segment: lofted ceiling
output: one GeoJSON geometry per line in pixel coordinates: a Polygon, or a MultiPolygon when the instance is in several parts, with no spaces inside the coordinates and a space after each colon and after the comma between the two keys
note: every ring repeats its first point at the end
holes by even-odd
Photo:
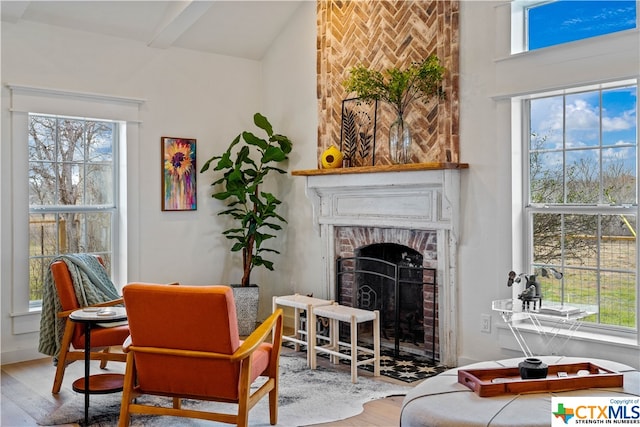
{"type": "Polygon", "coordinates": [[[3,0],[0,4],[2,22],[14,23],[26,21],[134,40],[159,49],[174,47],[257,60],[261,59],[266,51],[295,12],[303,0],[225,0],[139,1],[9,1],[3,0]]]}

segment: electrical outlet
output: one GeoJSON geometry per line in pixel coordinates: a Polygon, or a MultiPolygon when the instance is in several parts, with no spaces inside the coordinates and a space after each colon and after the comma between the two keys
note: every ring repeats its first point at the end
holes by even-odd
{"type": "Polygon", "coordinates": [[[490,333],[491,331],[491,315],[487,314],[482,314],[481,317],[481,332],[490,333]]]}

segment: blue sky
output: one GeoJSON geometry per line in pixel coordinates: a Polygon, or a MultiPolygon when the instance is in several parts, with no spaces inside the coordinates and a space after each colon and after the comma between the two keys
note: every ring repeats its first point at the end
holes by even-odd
{"type": "MultiPolygon", "coordinates": [[[[602,151],[603,160],[623,161],[628,170],[635,172],[637,135],[637,90],[635,85],[607,90],[586,92],[567,95],[563,102],[562,96],[557,96],[532,100],[531,107],[531,131],[547,138],[542,149],[553,150],[568,148],[586,149],[573,155],[598,156],[597,148],[601,144],[608,147],[602,151]],[[592,146],[596,150],[589,150],[592,146]]],[[[545,47],[632,28],[636,25],[636,1],[596,1],[560,0],[529,9],[529,36],[530,50],[545,47]]],[[[549,161],[561,161],[561,157],[548,154],[549,161]]]]}
{"type": "Polygon", "coordinates": [[[636,23],[636,2],[632,0],[615,1],[611,0],[599,1],[589,0],[585,1],[577,0],[560,0],[530,8],[528,16],[529,22],[529,31],[528,38],[529,50],[536,49],[561,43],[573,41],[604,34],[634,28],[636,23]]]}

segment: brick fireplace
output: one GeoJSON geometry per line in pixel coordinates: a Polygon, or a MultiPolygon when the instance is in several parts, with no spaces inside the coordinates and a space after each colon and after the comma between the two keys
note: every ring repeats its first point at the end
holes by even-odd
{"type": "Polygon", "coordinates": [[[374,227],[343,226],[335,227],[336,277],[335,299],[341,304],[380,312],[382,344],[394,350],[426,355],[435,360],[439,359],[437,324],[438,320],[436,308],[437,237],[435,231],[374,227]]]}
{"type": "MultiPolygon", "coordinates": [[[[422,256],[422,267],[436,268],[436,319],[435,330],[440,362],[448,366],[457,366],[457,290],[457,251],[459,225],[460,173],[468,165],[460,164],[425,163],[393,166],[318,170],[294,171],[293,175],[306,176],[306,192],[313,205],[313,222],[321,236],[323,247],[323,281],[325,297],[338,300],[336,293],[336,259],[353,254],[357,249],[380,243],[398,244],[414,250],[422,256]]],[[[434,307],[423,307],[423,313],[428,313],[434,307]]]]}

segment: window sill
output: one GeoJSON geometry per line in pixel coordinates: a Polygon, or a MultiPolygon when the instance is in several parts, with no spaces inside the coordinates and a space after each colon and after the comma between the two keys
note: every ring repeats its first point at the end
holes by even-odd
{"type": "Polygon", "coordinates": [[[17,335],[30,333],[39,332],[40,328],[41,309],[39,308],[26,312],[17,312],[11,313],[12,333],[13,335],[17,335]]]}
{"type": "Polygon", "coordinates": [[[586,51],[600,48],[606,51],[607,46],[615,45],[619,46],[629,41],[636,42],[640,32],[639,28],[633,28],[599,36],[577,40],[532,50],[526,50],[513,52],[505,56],[499,56],[494,59],[495,63],[512,60],[519,60],[520,58],[535,57],[543,57],[547,55],[565,54],[568,52],[573,52],[580,49],[586,51]]]}
{"type": "MultiPolygon", "coordinates": [[[[565,329],[560,329],[543,324],[540,330],[547,334],[548,337],[553,337],[553,339],[562,341],[562,347],[569,347],[573,343],[577,342],[610,346],[614,346],[621,349],[637,351],[640,349],[640,345],[637,335],[631,332],[623,334],[608,334],[601,332],[597,332],[586,330],[569,331],[565,329]]],[[[517,323],[514,328],[521,332],[528,345],[537,348],[539,344],[543,341],[543,337],[539,331],[534,325],[527,323],[517,323]]],[[[507,324],[501,324],[496,327],[501,331],[506,331],[511,335],[507,324]]],[[[509,345],[507,348],[513,347],[509,345]]]]}

